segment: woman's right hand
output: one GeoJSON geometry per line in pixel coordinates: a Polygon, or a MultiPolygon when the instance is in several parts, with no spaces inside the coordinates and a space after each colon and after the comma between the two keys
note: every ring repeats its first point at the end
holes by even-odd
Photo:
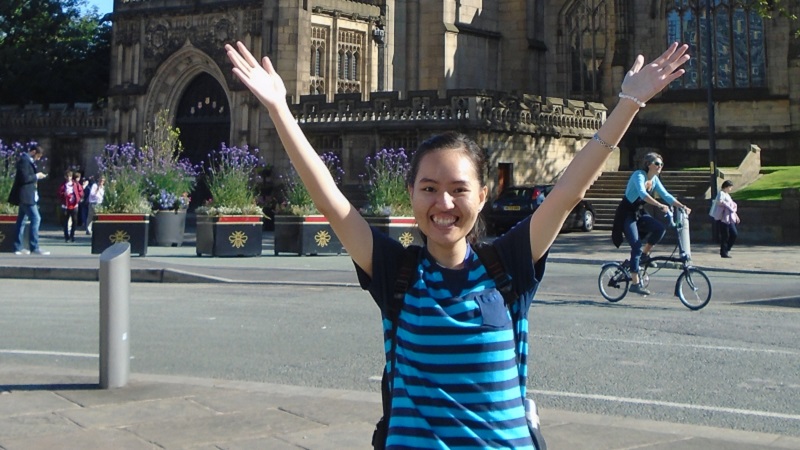
{"type": "Polygon", "coordinates": [[[234,66],[233,72],[239,80],[243,82],[258,99],[268,108],[286,101],[287,91],[281,78],[274,68],[269,58],[264,56],[261,65],[242,42],[236,42],[236,48],[228,44],[225,45],[226,53],[234,66]]]}

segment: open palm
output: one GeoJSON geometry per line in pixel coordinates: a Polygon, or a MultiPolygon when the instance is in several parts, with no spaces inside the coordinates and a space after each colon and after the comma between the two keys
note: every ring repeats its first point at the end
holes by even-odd
{"type": "Polygon", "coordinates": [[[647,101],[684,73],[684,69],[680,67],[691,58],[687,53],[688,45],[684,44],[673,43],[664,53],[650,63],[644,66],[644,57],[640,54],[624,78],[621,89],[624,93],[635,97],[643,102],[647,101]]]}
{"type": "Polygon", "coordinates": [[[286,96],[286,88],[281,78],[275,70],[269,58],[264,57],[261,65],[243,43],[237,41],[236,48],[230,45],[225,45],[226,52],[234,67],[233,72],[265,106],[269,107],[285,100],[286,96]]]}

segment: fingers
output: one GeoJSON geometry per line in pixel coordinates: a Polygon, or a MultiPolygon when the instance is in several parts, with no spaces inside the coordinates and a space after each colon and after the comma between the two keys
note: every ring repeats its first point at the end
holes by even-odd
{"type": "Polygon", "coordinates": [[[237,47],[240,53],[249,65],[251,67],[258,67],[258,61],[241,41],[237,41],[237,47]]]}
{"type": "Polygon", "coordinates": [[[638,72],[643,67],[644,63],[644,58],[642,55],[638,55],[635,60],[629,72],[630,74],[634,74],[638,72]]]}
{"type": "Polygon", "coordinates": [[[269,58],[265,56],[262,60],[262,65],[264,69],[267,73],[271,75],[275,73],[275,70],[269,58]]]}
{"type": "Polygon", "coordinates": [[[689,60],[689,55],[685,53],[688,51],[688,44],[679,45],[676,41],[668,47],[668,48],[665,52],[653,61],[653,65],[660,68],[668,73],[672,73],[679,67],[689,60]]]}
{"type": "Polygon", "coordinates": [[[247,63],[238,51],[231,46],[227,44],[225,47],[227,55],[233,64],[235,69],[239,69],[240,71],[244,71],[250,68],[247,63]]]}

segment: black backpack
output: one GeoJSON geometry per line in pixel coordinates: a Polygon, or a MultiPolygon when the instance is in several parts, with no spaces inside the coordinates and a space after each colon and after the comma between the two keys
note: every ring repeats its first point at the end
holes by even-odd
{"type": "MultiPolygon", "coordinates": [[[[400,315],[406,292],[413,282],[422,246],[407,246],[404,252],[398,272],[392,300],[387,306],[386,316],[392,323],[390,357],[393,369],[395,366],[396,335],[400,315]]],[[[506,307],[510,308],[519,297],[513,288],[511,278],[505,270],[496,248],[492,244],[480,243],[473,246],[474,251],[494,281],[497,289],[503,296],[506,307]]],[[[391,376],[385,366],[382,376],[381,387],[383,415],[378,422],[372,436],[372,445],[375,450],[384,450],[388,433],[388,426],[391,413],[391,389],[389,385],[391,376]]],[[[546,444],[538,426],[534,428],[529,424],[531,435],[537,450],[546,450],[546,444]]],[[[515,341],[517,337],[515,329],[515,341]]]]}

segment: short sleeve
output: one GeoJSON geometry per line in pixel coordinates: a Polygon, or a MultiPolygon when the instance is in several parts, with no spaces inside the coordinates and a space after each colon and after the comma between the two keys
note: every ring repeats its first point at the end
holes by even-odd
{"type": "Polygon", "coordinates": [[[524,302],[522,311],[526,311],[532,302],[535,293],[544,276],[547,258],[549,254],[549,250],[534,264],[531,257],[530,222],[530,216],[515,226],[508,232],[495,240],[493,244],[497,249],[505,269],[511,277],[515,291],[520,294],[520,300],[524,302]]]}
{"type": "Polygon", "coordinates": [[[359,283],[361,288],[368,291],[377,305],[383,312],[388,301],[392,298],[395,289],[394,282],[398,269],[398,263],[404,252],[404,247],[397,241],[375,228],[371,227],[373,239],[373,253],[372,257],[373,273],[371,277],[359,266],[354,262],[359,283]]]}

